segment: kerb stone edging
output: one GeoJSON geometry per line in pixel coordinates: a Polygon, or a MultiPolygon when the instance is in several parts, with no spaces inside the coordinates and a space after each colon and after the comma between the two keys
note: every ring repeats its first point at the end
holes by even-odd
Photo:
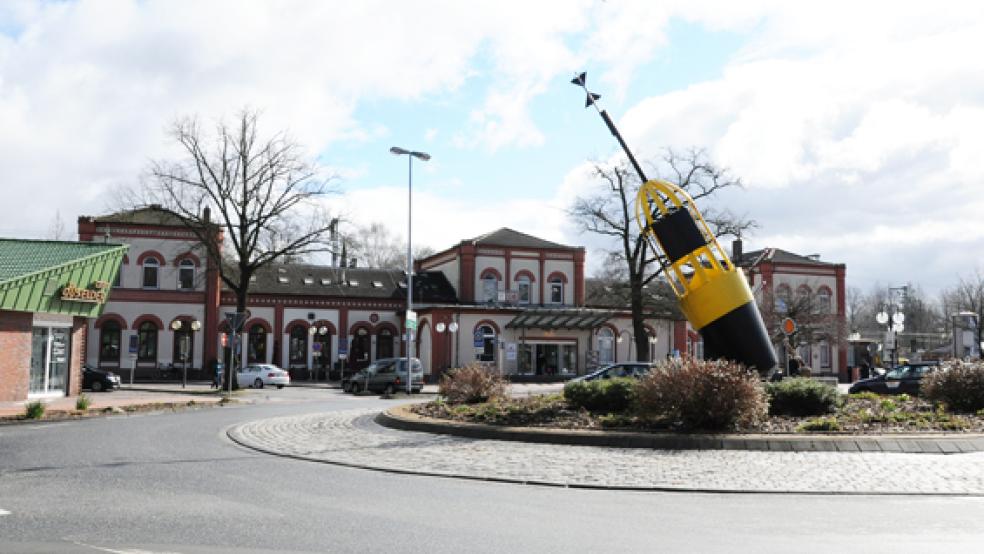
{"type": "Polygon", "coordinates": [[[441,420],[418,415],[410,411],[410,405],[401,405],[381,412],[375,419],[380,425],[394,429],[450,435],[470,438],[567,445],[668,450],[741,450],[811,452],[878,452],[944,454],[954,454],[984,451],[984,434],[941,433],[917,435],[801,435],[723,434],[689,435],[685,434],[516,427],[508,427],[441,420]]]}

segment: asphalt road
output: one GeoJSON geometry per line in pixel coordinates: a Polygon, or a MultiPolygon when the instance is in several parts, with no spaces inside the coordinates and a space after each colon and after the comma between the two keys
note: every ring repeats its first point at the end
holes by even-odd
{"type": "Polygon", "coordinates": [[[230,442],[223,431],[232,424],[275,416],[389,405],[385,400],[344,396],[339,392],[313,389],[256,392],[257,404],[55,423],[0,427],[0,552],[104,552],[125,553],[164,552],[497,552],[848,552],[979,552],[984,541],[984,498],[896,496],[892,497],[659,493],[580,490],[389,474],[276,457],[249,451],[230,442]]]}

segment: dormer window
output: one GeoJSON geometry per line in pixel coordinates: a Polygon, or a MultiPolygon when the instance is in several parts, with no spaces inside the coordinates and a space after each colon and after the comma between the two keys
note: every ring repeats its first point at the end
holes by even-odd
{"type": "Polygon", "coordinates": [[[353,287],[358,287],[359,285],[359,281],[355,280],[349,280],[348,282],[348,286],[353,287]]]}
{"type": "Polygon", "coordinates": [[[331,280],[327,278],[321,278],[321,280],[320,281],[322,286],[327,286],[331,284],[331,280]]]}
{"type": "Polygon", "coordinates": [[[282,284],[288,284],[289,282],[289,278],[284,276],[279,276],[278,278],[278,282],[282,284]]]}
{"type": "Polygon", "coordinates": [[[306,285],[312,285],[314,281],[312,277],[308,276],[303,279],[303,283],[306,285]]]}
{"type": "Polygon", "coordinates": [[[375,288],[381,288],[383,285],[384,284],[380,281],[372,281],[372,286],[375,288]]]}

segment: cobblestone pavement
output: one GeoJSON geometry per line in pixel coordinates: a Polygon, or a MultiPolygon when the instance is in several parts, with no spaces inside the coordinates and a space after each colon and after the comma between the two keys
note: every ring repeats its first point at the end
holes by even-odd
{"type": "Polygon", "coordinates": [[[230,427],[227,435],[237,443],[266,452],[317,461],[396,472],[577,487],[626,488],[632,489],[881,494],[953,494],[984,495],[984,453],[950,455],[875,453],[726,451],[666,451],[539,444],[474,439],[392,430],[373,423],[377,410],[360,410],[268,419],[230,427]]]}

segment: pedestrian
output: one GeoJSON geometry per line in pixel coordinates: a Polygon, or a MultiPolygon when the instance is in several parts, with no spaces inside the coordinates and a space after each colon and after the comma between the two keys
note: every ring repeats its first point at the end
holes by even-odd
{"type": "Polygon", "coordinates": [[[214,371],[213,381],[211,386],[216,389],[221,389],[222,371],[222,364],[217,362],[213,361],[214,371]]]}

